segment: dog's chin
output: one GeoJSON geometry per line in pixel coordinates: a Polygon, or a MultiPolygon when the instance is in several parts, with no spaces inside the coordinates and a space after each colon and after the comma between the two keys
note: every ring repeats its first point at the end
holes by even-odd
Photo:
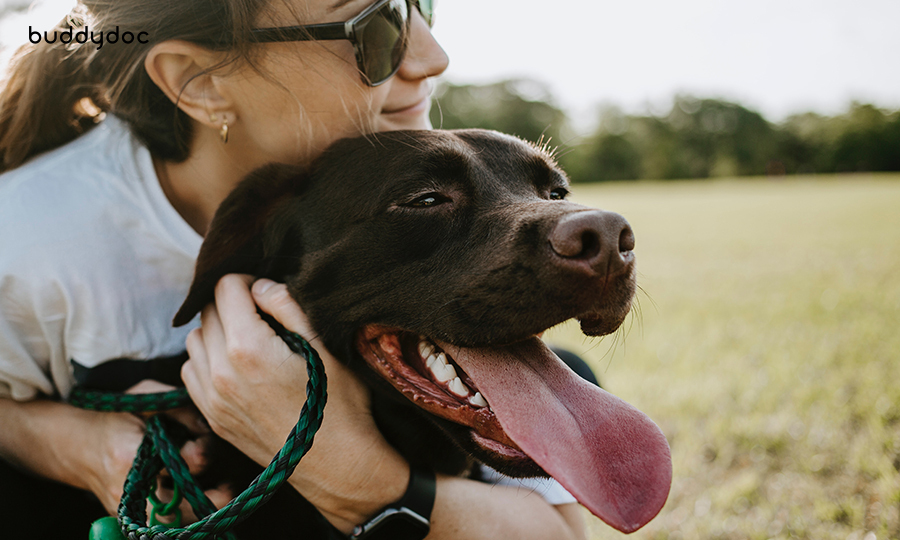
{"type": "Polygon", "coordinates": [[[628,311],[611,315],[611,314],[603,312],[593,313],[589,313],[578,317],[582,332],[587,335],[596,337],[610,334],[616,331],[624,321],[628,311]]]}
{"type": "Polygon", "coordinates": [[[621,327],[631,310],[636,286],[633,273],[626,279],[617,281],[606,293],[602,301],[589,308],[584,312],[576,317],[580,324],[582,332],[589,336],[604,336],[612,333],[621,327]]]}
{"type": "Polygon", "coordinates": [[[465,450],[484,463],[508,475],[520,477],[548,475],[508,437],[497,418],[471,378],[442,350],[429,338],[398,329],[379,325],[367,325],[357,333],[357,350],[369,366],[416,406],[436,417],[438,424],[465,450]]]}

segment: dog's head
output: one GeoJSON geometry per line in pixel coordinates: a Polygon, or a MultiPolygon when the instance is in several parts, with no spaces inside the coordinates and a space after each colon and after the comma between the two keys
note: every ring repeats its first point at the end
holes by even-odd
{"type": "Polygon", "coordinates": [[[213,298],[214,283],[225,273],[245,273],[285,281],[332,353],[348,362],[374,388],[373,401],[393,410],[394,439],[413,452],[412,460],[428,463],[448,438],[482,461],[507,474],[522,476],[550,473],[593,512],[620,530],[633,530],[650,520],[664,504],[672,477],[668,446],[656,425],[633,407],[585,382],[565,367],[535,335],[572,317],[580,320],[584,333],[601,336],[617,329],[630,310],[635,288],[634,235],[622,216],[566,202],[569,183],[546,152],[513,137],[480,130],[387,133],[337,142],[307,170],[271,165],[252,174],[222,203],[201,250],[191,291],[174,322],[184,324],[213,298]]]}

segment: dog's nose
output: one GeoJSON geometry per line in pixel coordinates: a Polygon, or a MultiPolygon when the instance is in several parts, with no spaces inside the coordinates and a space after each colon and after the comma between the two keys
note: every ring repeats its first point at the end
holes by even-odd
{"type": "Polygon", "coordinates": [[[552,250],[565,264],[580,266],[595,273],[617,274],[623,272],[634,260],[633,250],[635,245],[635,239],[632,229],[624,217],[617,213],[598,210],[590,210],[571,213],[564,216],[557,222],[549,236],[549,240],[552,250]]]}

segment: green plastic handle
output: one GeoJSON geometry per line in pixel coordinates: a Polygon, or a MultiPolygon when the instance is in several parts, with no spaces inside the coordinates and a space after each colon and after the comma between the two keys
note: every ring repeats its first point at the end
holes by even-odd
{"type": "Polygon", "coordinates": [[[118,522],[115,517],[108,516],[99,519],[92,523],[89,535],[89,540],[126,540],[122,533],[118,522]]]}

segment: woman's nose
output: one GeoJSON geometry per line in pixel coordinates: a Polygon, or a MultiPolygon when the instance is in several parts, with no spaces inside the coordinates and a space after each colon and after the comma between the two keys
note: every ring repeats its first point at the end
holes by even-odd
{"type": "Polygon", "coordinates": [[[397,75],[408,80],[414,80],[437,76],[444,72],[448,66],[449,59],[446,53],[437,42],[433,36],[430,29],[418,9],[413,9],[411,14],[410,43],[404,59],[400,66],[397,75]]]}

